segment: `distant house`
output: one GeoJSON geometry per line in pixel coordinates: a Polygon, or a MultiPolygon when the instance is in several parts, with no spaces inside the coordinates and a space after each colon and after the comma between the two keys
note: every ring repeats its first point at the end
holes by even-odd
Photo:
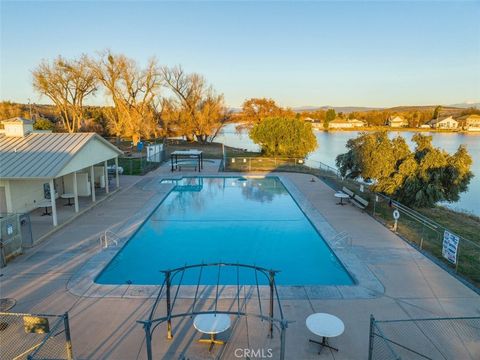
{"type": "Polygon", "coordinates": [[[405,127],[409,125],[407,120],[404,118],[400,116],[390,116],[390,117],[387,122],[388,126],[396,128],[405,127]]]}
{"type": "Polygon", "coordinates": [[[456,119],[459,123],[459,127],[461,127],[465,130],[470,131],[480,131],[480,115],[473,114],[471,115],[467,115],[460,117],[456,119]]]}
{"type": "Polygon", "coordinates": [[[364,122],[356,119],[345,119],[338,117],[333,120],[329,122],[328,127],[331,129],[340,129],[351,128],[360,127],[364,126],[364,122]]]}
{"type": "Polygon", "coordinates": [[[354,127],[363,127],[365,126],[365,122],[357,119],[350,119],[348,120],[353,126],[354,127]]]}
{"type": "Polygon", "coordinates": [[[430,120],[427,124],[432,128],[439,129],[454,129],[458,128],[458,121],[454,120],[452,116],[447,116],[449,117],[443,117],[435,119],[430,120]]]}
{"type": "Polygon", "coordinates": [[[307,117],[303,119],[305,120],[303,121],[314,123],[318,123],[319,121],[318,119],[314,119],[309,117],[307,117]]]}
{"type": "Polygon", "coordinates": [[[353,126],[352,124],[348,122],[348,120],[338,117],[328,123],[328,127],[331,129],[352,128],[353,126]]]}

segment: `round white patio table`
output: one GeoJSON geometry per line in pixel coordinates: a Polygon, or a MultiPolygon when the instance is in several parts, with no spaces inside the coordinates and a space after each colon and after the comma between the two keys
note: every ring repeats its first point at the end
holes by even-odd
{"type": "Polygon", "coordinates": [[[340,199],[340,202],[336,204],[339,205],[345,205],[345,203],[343,203],[343,199],[351,198],[350,197],[349,195],[342,192],[338,192],[334,194],[335,197],[340,199]]]}
{"type": "Polygon", "coordinates": [[[71,199],[75,197],[76,196],[72,193],[65,193],[60,196],[60,197],[64,199],[68,199],[68,203],[66,204],[63,205],[65,206],[72,206],[73,204],[71,203],[71,199]]]}
{"type": "Polygon", "coordinates": [[[51,214],[52,213],[48,212],[48,207],[51,207],[52,205],[52,201],[49,199],[43,199],[38,202],[36,206],[38,208],[45,208],[44,214],[43,212],[41,215],[42,216],[50,216],[51,214]]]}
{"type": "Polygon", "coordinates": [[[343,322],[337,317],[333,315],[325,313],[316,313],[309,316],[306,320],[306,325],[309,330],[314,334],[323,337],[321,342],[309,339],[309,342],[312,342],[321,345],[320,351],[317,353],[320,354],[323,347],[326,347],[336,351],[339,349],[333,347],[328,344],[328,338],[335,337],[341,335],[344,331],[345,327],[343,322]]]}
{"type": "Polygon", "coordinates": [[[231,318],[226,314],[200,314],[194,317],[194,326],[199,332],[210,335],[210,339],[199,339],[198,342],[202,343],[206,343],[210,344],[209,350],[210,352],[215,344],[223,344],[226,342],[219,340],[215,339],[215,335],[223,332],[230,328],[231,324],[231,318]]]}

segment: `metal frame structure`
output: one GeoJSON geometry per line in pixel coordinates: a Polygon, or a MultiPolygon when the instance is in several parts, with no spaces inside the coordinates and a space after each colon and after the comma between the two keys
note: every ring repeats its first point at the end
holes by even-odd
{"type": "Polygon", "coordinates": [[[167,322],[167,339],[173,339],[172,322],[174,318],[190,317],[201,314],[224,314],[240,316],[252,316],[269,322],[269,336],[273,339],[273,332],[274,324],[278,324],[280,331],[280,359],[285,360],[285,334],[289,321],[285,321],[275,281],[275,276],[280,271],[246,264],[216,262],[218,263],[206,263],[191,265],[186,265],[178,268],[161,271],[165,277],[147,320],[136,321],[144,326],[147,355],[148,360],[153,360],[152,347],[152,337],[153,333],[158,326],[163,323],[167,322]],[[236,295],[237,311],[227,311],[217,310],[219,296],[220,276],[222,267],[236,267],[236,295]],[[255,283],[259,306],[260,313],[249,313],[241,310],[240,301],[240,268],[253,269],[255,276],[255,283]],[[210,311],[196,311],[195,309],[199,294],[199,288],[201,284],[203,269],[206,267],[218,267],[216,288],[214,302],[214,310],[210,311]],[[174,313],[174,308],[183,279],[186,271],[192,269],[200,268],[193,301],[193,305],[190,312],[174,313]],[[263,314],[258,277],[258,272],[267,279],[269,288],[269,309],[268,316],[263,314]],[[164,295],[166,302],[166,316],[155,318],[155,313],[160,301],[164,295]],[[175,293],[172,300],[172,282],[178,274],[180,277],[175,293]],[[279,310],[279,317],[274,317],[275,299],[279,310]]]}
{"type": "Polygon", "coordinates": [[[178,167],[179,163],[178,162],[179,157],[187,159],[196,158],[197,160],[198,173],[199,171],[200,173],[203,168],[203,152],[201,151],[195,150],[189,150],[181,151],[183,150],[179,150],[172,152],[170,156],[171,168],[171,172],[175,171],[178,167]]]}

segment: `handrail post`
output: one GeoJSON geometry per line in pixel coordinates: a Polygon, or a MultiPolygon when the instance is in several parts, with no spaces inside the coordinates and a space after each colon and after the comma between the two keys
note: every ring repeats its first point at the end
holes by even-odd
{"type": "Polygon", "coordinates": [[[166,279],[166,283],[167,311],[167,318],[168,316],[167,323],[167,339],[172,339],[173,337],[172,333],[171,316],[171,297],[170,293],[171,287],[171,276],[170,271],[165,272],[166,279]]]}
{"type": "Polygon", "coordinates": [[[73,352],[71,338],[69,323],[68,312],[66,312],[63,317],[65,330],[66,348],[66,354],[67,360],[73,360],[73,352]]]}
{"type": "Polygon", "coordinates": [[[269,271],[269,276],[270,296],[270,330],[269,328],[270,334],[270,338],[273,338],[273,325],[274,305],[274,278],[275,274],[273,271],[269,271]]]}

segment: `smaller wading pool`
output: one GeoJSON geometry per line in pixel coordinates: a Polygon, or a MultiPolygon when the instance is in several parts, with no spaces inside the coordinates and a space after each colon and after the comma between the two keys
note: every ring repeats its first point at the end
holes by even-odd
{"type": "MultiPolygon", "coordinates": [[[[252,264],[281,271],[276,277],[277,285],[353,285],[352,278],[277,177],[253,178],[231,177],[185,177],[178,180],[162,180],[176,184],[174,188],[94,281],[100,284],[120,284],[155,285],[163,283],[163,274],[159,271],[193,264],[222,262],[252,264]]],[[[233,269],[223,268],[220,274],[220,284],[233,285],[237,283],[237,274],[233,269]]],[[[201,284],[217,284],[218,268],[204,268],[201,284]]],[[[199,269],[185,272],[182,284],[197,285],[199,269]]],[[[240,284],[255,284],[254,272],[244,269],[240,274],[240,284]]],[[[260,284],[267,284],[265,279],[258,278],[260,284]]]]}

